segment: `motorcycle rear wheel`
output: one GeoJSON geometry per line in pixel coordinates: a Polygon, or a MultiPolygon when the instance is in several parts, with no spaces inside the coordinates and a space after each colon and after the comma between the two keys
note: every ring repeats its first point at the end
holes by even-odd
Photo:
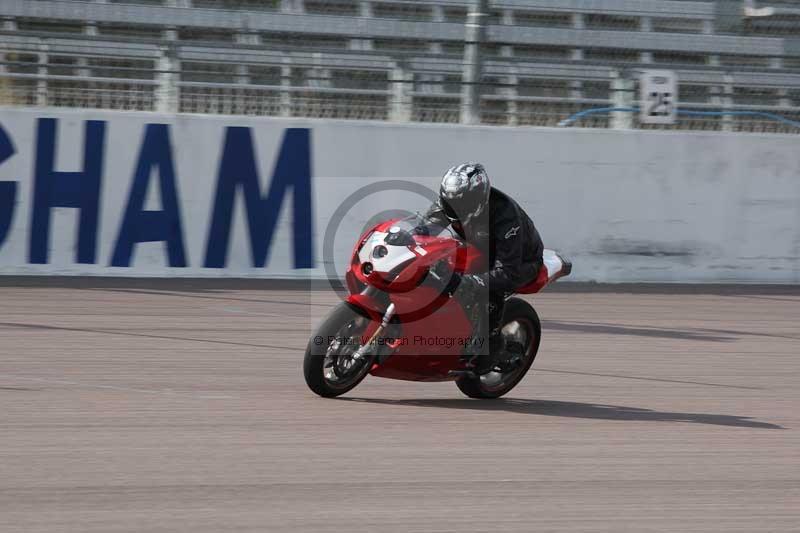
{"type": "Polygon", "coordinates": [[[511,297],[506,302],[501,329],[502,334],[509,340],[513,338],[516,342],[521,342],[524,347],[524,354],[521,364],[517,367],[506,372],[491,372],[485,375],[474,377],[465,376],[458,379],[455,384],[467,396],[472,398],[487,399],[499,398],[509,392],[524,378],[531,366],[538,352],[541,335],[541,327],[539,318],[534,308],[524,300],[511,297]]]}
{"type": "Polygon", "coordinates": [[[351,357],[361,345],[361,339],[371,319],[355,307],[343,301],[334,308],[309,340],[304,358],[304,375],[306,383],[311,390],[322,397],[336,397],[353,389],[365,378],[372,366],[375,355],[370,353],[358,362],[351,357]]]}

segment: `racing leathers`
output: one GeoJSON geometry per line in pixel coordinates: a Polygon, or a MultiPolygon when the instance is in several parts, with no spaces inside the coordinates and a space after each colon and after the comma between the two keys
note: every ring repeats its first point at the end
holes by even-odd
{"type": "MultiPolygon", "coordinates": [[[[483,216],[464,227],[457,221],[452,223],[453,229],[464,239],[478,248],[486,259],[485,267],[481,273],[458,276],[457,281],[460,286],[456,294],[467,306],[478,301],[481,308],[477,318],[476,331],[480,334],[489,333],[490,352],[496,350],[500,341],[499,329],[502,320],[505,298],[518,288],[529,283],[535,279],[542,264],[543,244],[540,236],[532,221],[518,203],[492,186],[489,197],[489,208],[483,216]]],[[[446,226],[451,223],[444,212],[440,200],[431,206],[426,217],[446,226]]]]}

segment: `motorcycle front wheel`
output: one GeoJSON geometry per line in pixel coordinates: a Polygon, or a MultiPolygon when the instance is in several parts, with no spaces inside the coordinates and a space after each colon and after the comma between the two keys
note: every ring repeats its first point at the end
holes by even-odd
{"type": "Polygon", "coordinates": [[[523,346],[522,359],[517,366],[506,371],[494,371],[480,376],[472,377],[465,376],[458,379],[456,383],[459,389],[467,396],[473,398],[487,399],[498,398],[512,390],[524,377],[533,363],[539,348],[541,333],[541,327],[538,315],[533,307],[525,301],[519,298],[509,298],[506,302],[501,329],[501,333],[505,338],[507,344],[513,342],[523,346]]]}
{"type": "Polygon", "coordinates": [[[371,319],[357,308],[345,302],[338,304],[322,323],[309,341],[304,359],[304,375],[306,383],[311,390],[322,397],[335,397],[345,393],[357,386],[367,375],[373,364],[374,354],[370,354],[356,360],[353,356],[361,345],[363,338],[371,319]]]}

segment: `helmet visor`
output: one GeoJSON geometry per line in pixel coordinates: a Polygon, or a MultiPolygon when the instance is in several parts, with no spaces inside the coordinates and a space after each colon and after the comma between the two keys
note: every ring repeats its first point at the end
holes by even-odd
{"type": "Polygon", "coordinates": [[[452,200],[446,200],[442,199],[441,203],[443,211],[446,217],[452,222],[459,220],[459,217],[456,210],[451,204],[452,200]]]}
{"type": "Polygon", "coordinates": [[[483,191],[477,190],[472,190],[451,198],[443,197],[441,203],[444,213],[451,221],[458,220],[466,224],[483,210],[483,205],[486,199],[483,191]]]}

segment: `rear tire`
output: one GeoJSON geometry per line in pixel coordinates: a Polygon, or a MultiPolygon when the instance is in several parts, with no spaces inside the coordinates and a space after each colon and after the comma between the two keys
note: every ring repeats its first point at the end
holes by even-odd
{"type": "MultiPolygon", "coordinates": [[[[320,325],[315,333],[309,340],[306,351],[303,365],[305,381],[311,390],[322,397],[336,397],[353,389],[365,378],[372,366],[375,354],[370,354],[360,361],[352,374],[348,373],[341,377],[337,374],[325,377],[332,372],[330,353],[335,343],[327,341],[345,336],[343,331],[347,331],[346,336],[360,339],[371,319],[362,311],[349,303],[343,302],[338,304],[320,325]],[[347,328],[351,324],[357,324],[354,328],[347,328]]],[[[355,351],[361,343],[357,345],[347,346],[340,349],[340,353],[345,350],[355,351]]]]}
{"type": "Polygon", "coordinates": [[[523,299],[511,297],[507,300],[504,311],[501,330],[505,333],[508,329],[516,327],[515,323],[527,330],[527,339],[525,355],[521,366],[510,372],[505,380],[501,374],[494,372],[484,376],[470,377],[465,376],[458,379],[455,383],[461,391],[470,398],[488,399],[498,398],[509,392],[524,378],[531,366],[538,352],[541,335],[541,327],[538,315],[533,307],[523,299]],[[496,380],[497,384],[492,383],[492,377],[496,380]]]}

